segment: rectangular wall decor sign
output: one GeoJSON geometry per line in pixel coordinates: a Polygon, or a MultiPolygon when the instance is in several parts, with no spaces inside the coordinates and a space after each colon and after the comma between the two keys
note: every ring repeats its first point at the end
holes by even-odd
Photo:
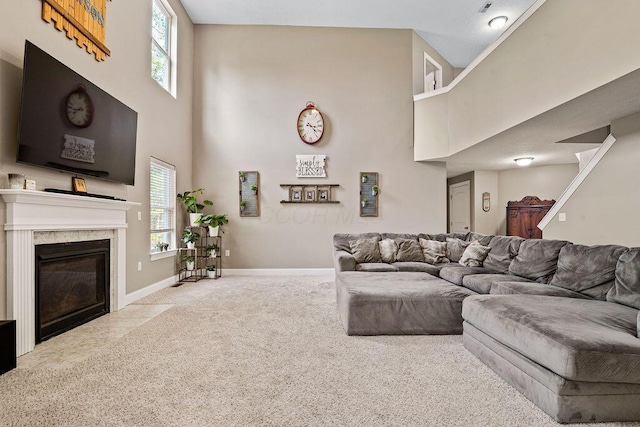
{"type": "Polygon", "coordinates": [[[326,172],[325,168],[326,160],[326,155],[296,155],[296,177],[301,178],[317,178],[326,177],[326,172]]]}
{"type": "Polygon", "coordinates": [[[110,50],[105,46],[106,34],[106,0],[42,0],[42,19],[48,23],[55,22],[54,26],[59,31],[65,31],[67,38],[76,40],[77,46],[86,48],[87,52],[94,55],[96,60],[103,61],[107,55],[110,56],[110,50]]]}

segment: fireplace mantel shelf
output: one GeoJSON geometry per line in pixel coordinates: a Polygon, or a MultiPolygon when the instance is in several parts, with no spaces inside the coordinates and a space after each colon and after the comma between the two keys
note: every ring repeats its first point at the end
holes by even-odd
{"type": "Polygon", "coordinates": [[[7,251],[7,317],[17,320],[17,354],[21,355],[33,350],[35,342],[35,236],[39,233],[54,233],[65,235],[76,230],[81,232],[77,236],[108,232],[112,237],[111,267],[113,272],[110,287],[110,311],[116,311],[124,307],[126,292],[126,245],[127,211],[141,203],[29,190],[6,190],[0,190],[0,195],[6,203],[6,215],[4,229],[6,233],[7,251]]]}

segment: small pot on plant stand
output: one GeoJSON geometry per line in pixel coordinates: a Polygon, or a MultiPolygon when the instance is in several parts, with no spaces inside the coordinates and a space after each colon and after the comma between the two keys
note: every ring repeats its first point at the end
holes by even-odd
{"type": "Polygon", "coordinates": [[[207,266],[206,271],[207,269],[207,277],[213,279],[217,278],[216,277],[216,269],[215,265],[209,265],[211,266],[207,266]]]}

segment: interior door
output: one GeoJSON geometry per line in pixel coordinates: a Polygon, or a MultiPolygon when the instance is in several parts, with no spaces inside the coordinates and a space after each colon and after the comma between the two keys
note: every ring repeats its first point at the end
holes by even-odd
{"type": "Polygon", "coordinates": [[[470,181],[465,181],[460,183],[449,185],[449,194],[450,198],[449,203],[450,232],[456,232],[465,233],[470,231],[471,210],[470,197],[470,181]]]}
{"type": "Polygon", "coordinates": [[[436,72],[432,71],[425,75],[424,84],[424,92],[427,92],[435,90],[436,84],[436,80],[435,73],[436,72]]]}

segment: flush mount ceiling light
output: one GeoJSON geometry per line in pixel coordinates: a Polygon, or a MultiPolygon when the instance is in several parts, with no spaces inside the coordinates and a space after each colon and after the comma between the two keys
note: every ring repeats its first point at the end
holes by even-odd
{"type": "Polygon", "coordinates": [[[505,26],[506,22],[507,24],[508,18],[505,16],[499,16],[492,19],[488,22],[488,25],[493,29],[500,29],[505,26]]]}
{"type": "Polygon", "coordinates": [[[515,163],[519,166],[527,166],[531,164],[533,160],[533,157],[522,157],[524,158],[520,158],[514,159],[515,163]]]}

